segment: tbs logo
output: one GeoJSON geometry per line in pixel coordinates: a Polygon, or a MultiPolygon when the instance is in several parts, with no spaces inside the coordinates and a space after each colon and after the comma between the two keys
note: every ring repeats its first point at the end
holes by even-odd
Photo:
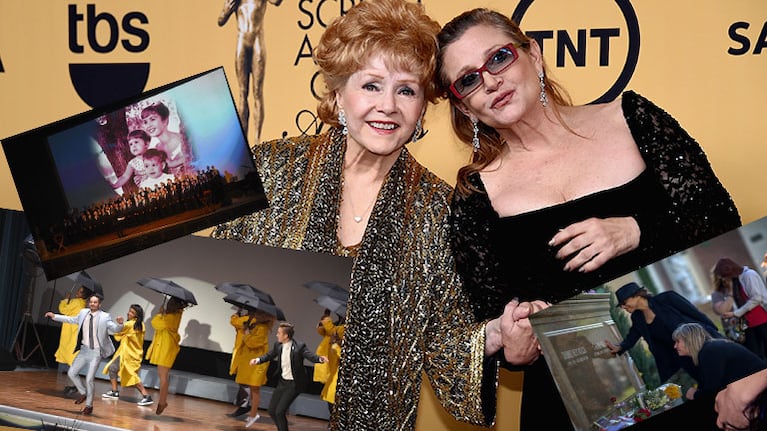
{"type": "MultiPolygon", "coordinates": [[[[97,12],[95,4],[88,4],[83,14],[76,5],[70,4],[68,8],[68,45],[71,52],[77,54],[86,53],[86,48],[98,54],[110,53],[119,48],[131,53],[140,53],[146,50],[150,42],[149,33],[142,27],[150,22],[144,13],[138,12],[129,12],[120,19],[107,12],[97,12]]],[[[69,68],[70,77],[75,90],[84,102],[93,108],[141,93],[144,89],[148,80],[150,63],[70,63],[69,68]]]]}

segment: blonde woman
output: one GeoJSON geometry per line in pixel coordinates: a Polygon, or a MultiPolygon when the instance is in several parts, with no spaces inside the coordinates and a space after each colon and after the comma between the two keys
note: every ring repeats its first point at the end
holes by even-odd
{"type": "Polygon", "coordinates": [[[685,395],[689,399],[708,397],[713,399],[717,392],[725,388],[728,384],[767,368],[767,363],[740,344],[724,339],[715,339],[698,323],[686,323],[677,327],[672,334],[675,349],[679,356],[686,356],[691,358],[698,371],[697,375],[698,387],[689,389],[685,395]]]}

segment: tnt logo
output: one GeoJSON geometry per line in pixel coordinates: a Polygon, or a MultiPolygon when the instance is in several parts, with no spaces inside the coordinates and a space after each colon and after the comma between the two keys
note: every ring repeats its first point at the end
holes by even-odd
{"type": "MultiPolygon", "coordinates": [[[[71,53],[81,54],[91,51],[97,54],[108,54],[120,48],[130,53],[140,53],[146,50],[150,42],[150,35],[144,28],[149,22],[147,16],[140,12],[129,12],[120,18],[110,13],[97,10],[95,4],[88,4],[84,12],[72,3],[68,7],[68,43],[71,53]]],[[[70,63],[69,70],[72,83],[76,91],[83,101],[93,108],[141,93],[144,89],[149,75],[149,63],[70,63]]]]}
{"type": "MultiPolygon", "coordinates": [[[[628,84],[636,68],[639,55],[640,39],[639,25],[636,14],[629,0],[596,1],[589,7],[581,2],[560,3],[553,11],[559,13],[558,17],[553,17],[552,8],[540,8],[547,10],[547,19],[542,22],[561,22],[564,28],[537,28],[532,24],[525,23],[525,18],[539,10],[533,7],[534,0],[521,0],[512,14],[512,19],[519,24],[529,37],[537,42],[547,60],[549,68],[553,68],[555,73],[564,72],[573,75],[583,72],[589,74],[589,80],[599,80],[604,82],[603,90],[597,93],[591,103],[599,103],[613,100],[619,96],[628,84]],[[593,13],[597,9],[603,15],[597,19],[593,13]],[[577,13],[581,13],[581,17],[573,16],[577,13]]],[[[547,2],[539,0],[537,6],[547,2]]]]}

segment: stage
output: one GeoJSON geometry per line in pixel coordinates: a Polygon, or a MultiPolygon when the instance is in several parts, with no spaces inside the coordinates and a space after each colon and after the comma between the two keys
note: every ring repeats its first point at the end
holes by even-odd
{"type": "MultiPolygon", "coordinates": [[[[96,379],[92,415],[84,416],[80,414],[81,405],[74,405],[75,396],[66,397],[63,392],[64,385],[71,385],[67,375],[54,370],[18,369],[14,371],[1,371],[0,377],[0,418],[14,417],[19,418],[18,425],[28,424],[21,429],[41,429],[41,421],[50,426],[57,424],[60,430],[105,431],[109,430],[160,431],[217,430],[229,431],[246,429],[244,420],[225,416],[235,410],[235,406],[230,403],[177,394],[169,394],[168,406],[161,416],[155,414],[156,404],[144,407],[136,406],[140,394],[133,388],[121,388],[119,400],[102,399],[101,394],[111,389],[108,381],[96,379]],[[28,428],[35,422],[37,428],[28,428]]],[[[291,431],[318,431],[327,429],[327,421],[296,415],[287,415],[291,431]]],[[[265,410],[258,410],[261,417],[249,430],[276,430],[275,425],[265,410]]],[[[156,402],[158,394],[155,389],[147,388],[156,402]]]]}

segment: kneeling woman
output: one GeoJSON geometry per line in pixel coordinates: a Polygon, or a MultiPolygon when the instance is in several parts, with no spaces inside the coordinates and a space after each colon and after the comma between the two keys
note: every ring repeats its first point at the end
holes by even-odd
{"type": "Polygon", "coordinates": [[[675,329],[672,335],[675,349],[680,356],[689,356],[698,368],[700,377],[697,388],[690,388],[685,396],[689,399],[699,398],[704,396],[713,398],[717,392],[723,389],[729,384],[767,368],[767,364],[755,354],[740,344],[724,339],[715,339],[700,325],[696,323],[685,323],[675,329]]]}

